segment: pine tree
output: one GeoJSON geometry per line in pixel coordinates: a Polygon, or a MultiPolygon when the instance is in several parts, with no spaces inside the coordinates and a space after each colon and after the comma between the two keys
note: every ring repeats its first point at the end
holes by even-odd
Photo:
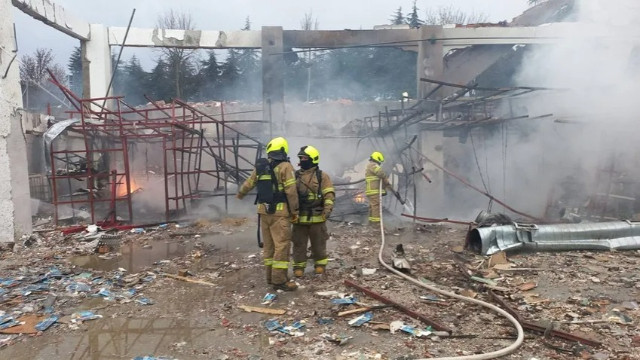
{"type": "Polygon", "coordinates": [[[226,100],[237,100],[239,95],[238,90],[238,81],[240,77],[240,71],[238,65],[238,51],[229,48],[227,59],[220,67],[220,82],[222,93],[222,98],[226,100]]]}
{"type": "Polygon", "coordinates": [[[199,99],[204,100],[218,99],[221,92],[220,87],[220,81],[221,69],[217,61],[214,50],[209,50],[207,60],[201,61],[201,67],[198,76],[202,80],[202,85],[200,89],[199,99]]]}
{"type": "Polygon", "coordinates": [[[405,18],[402,12],[402,7],[399,7],[390,19],[392,25],[401,25],[406,23],[405,20],[405,18]]]}
{"type": "Polygon", "coordinates": [[[416,4],[416,0],[414,0],[413,4],[412,11],[407,17],[406,19],[406,23],[411,27],[409,28],[419,28],[424,22],[419,18],[417,5],[416,4]]]}
{"type": "Polygon", "coordinates": [[[81,47],[77,46],[79,47],[75,47],[68,61],[67,66],[70,75],[69,78],[69,82],[70,88],[74,93],[80,97],[82,97],[83,87],[82,59],[81,47]]]}
{"type": "Polygon", "coordinates": [[[142,67],[138,58],[134,55],[123,67],[123,73],[126,78],[126,81],[124,91],[125,101],[131,105],[138,105],[146,103],[147,101],[144,96],[147,92],[147,87],[149,83],[148,79],[149,75],[142,67]]]}
{"type": "Polygon", "coordinates": [[[155,66],[149,75],[147,89],[150,89],[149,94],[151,99],[169,101],[174,93],[174,87],[173,79],[168,77],[169,71],[168,66],[161,57],[157,61],[155,66]]]}

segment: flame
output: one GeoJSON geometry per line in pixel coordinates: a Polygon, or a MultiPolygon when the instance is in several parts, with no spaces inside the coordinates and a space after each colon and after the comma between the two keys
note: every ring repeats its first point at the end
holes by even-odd
{"type": "Polygon", "coordinates": [[[357,203],[365,203],[366,201],[366,197],[364,193],[358,193],[353,197],[353,201],[357,203]]]}
{"type": "MultiPolygon", "coordinates": [[[[126,183],[122,183],[118,184],[116,193],[117,197],[123,197],[127,195],[127,190],[126,183]]],[[[142,187],[137,184],[134,178],[130,178],[130,194],[132,194],[142,189],[142,187]]]]}

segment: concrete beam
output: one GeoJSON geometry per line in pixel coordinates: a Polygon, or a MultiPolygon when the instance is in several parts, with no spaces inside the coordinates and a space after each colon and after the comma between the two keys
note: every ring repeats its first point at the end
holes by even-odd
{"type": "Polygon", "coordinates": [[[0,0],[0,33],[0,243],[14,242],[23,235],[30,234],[32,229],[31,219],[30,194],[28,174],[26,143],[21,124],[22,99],[19,78],[19,69],[18,62],[13,59],[16,50],[13,26],[12,6],[10,0],[0,0]]]}
{"type": "Polygon", "coordinates": [[[527,44],[549,44],[556,43],[563,37],[559,35],[575,33],[579,26],[574,23],[554,23],[535,27],[489,27],[467,28],[444,28],[442,37],[443,45],[450,47],[455,47],[477,45],[504,45],[527,44]]]}
{"type": "MultiPolygon", "coordinates": [[[[137,47],[169,47],[192,48],[224,49],[227,48],[261,48],[261,31],[232,31],[228,32],[222,31],[188,30],[162,29],[136,28],[131,28],[127,40],[126,46],[137,47]]],[[[121,46],[123,41],[126,30],[126,27],[109,27],[109,45],[121,46]]]]}
{"type": "Polygon", "coordinates": [[[64,8],[48,0],[12,0],[12,4],[26,14],[68,35],[80,40],[90,40],[90,32],[89,23],[79,19],[67,13],[64,8]]]}

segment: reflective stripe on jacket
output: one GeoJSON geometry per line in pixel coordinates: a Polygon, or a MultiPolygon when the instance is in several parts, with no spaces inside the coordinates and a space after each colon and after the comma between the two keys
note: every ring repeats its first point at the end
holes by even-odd
{"type": "Polygon", "coordinates": [[[372,161],[367,164],[365,175],[366,184],[366,188],[365,195],[375,195],[379,194],[380,190],[379,191],[380,181],[382,181],[382,193],[386,194],[385,189],[389,187],[390,183],[388,179],[386,174],[380,165],[372,161]]]}
{"type": "Polygon", "coordinates": [[[298,179],[297,190],[300,202],[300,207],[299,211],[300,215],[299,220],[300,224],[322,223],[329,217],[333,209],[335,196],[335,191],[331,180],[328,174],[324,171],[321,172],[321,185],[320,194],[318,194],[318,177],[316,171],[318,171],[318,167],[314,167],[306,170],[298,170],[296,174],[298,179]]]}

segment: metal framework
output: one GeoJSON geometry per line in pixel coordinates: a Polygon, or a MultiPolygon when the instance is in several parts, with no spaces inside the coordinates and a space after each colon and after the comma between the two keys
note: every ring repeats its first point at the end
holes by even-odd
{"type": "Polygon", "coordinates": [[[117,223],[121,220],[134,221],[133,199],[136,188],[135,177],[151,173],[164,182],[165,219],[169,220],[181,216],[203,199],[218,196],[224,197],[225,211],[228,207],[228,183],[239,185],[250,175],[254,162],[260,155],[264,146],[259,140],[232,127],[225,120],[224,107],[218,116],[209,115],[179,100],[168,103],[151,101],[151,106],[144,108],[135,108],[125,103],[122,96],[82,99],[61,84],[52,75],[52,82],[59,87],[76,109],[67,113],[71,119],[76,119],[64,131],[67,141],[60,141],[62,137],[57,137],[46,145],[51,170],[49,174],[56,224],[60,219],[58,209],[64,204],[72,208],[72,217],[75,221],[77,209],[88,211],[91,222],[106,225],[117,223]],[[157,159],[152,169],[150,159],[136,159],[136,150],[142,146],[157,159]],[[76,184],[83,184],[82,188],[75,190],[76,184]]]}

